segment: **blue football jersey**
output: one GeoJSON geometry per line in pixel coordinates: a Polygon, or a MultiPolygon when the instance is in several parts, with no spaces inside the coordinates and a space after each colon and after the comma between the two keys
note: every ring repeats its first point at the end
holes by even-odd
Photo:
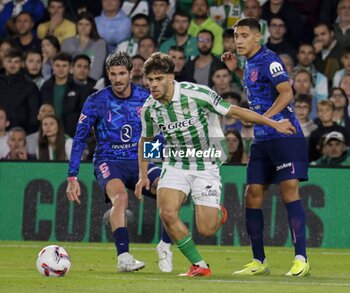
{"type": "Polygon", "coordinates": [[[109,160],[138,160],[138,142],[141,134],[142,126],[140,117],[141,109],[149,94],[148,90],[131,84],[132,92],[129,98],[118,98],[114,93],[111,86],[89,96],[84,104],[77,126],[76,134],[74,138],[68,172],[69,176],[76,176],[79,171],[80,160],[91,128],[94,128],[96,140],[96,146],[94,156],[94,161],[109,160]]]}
{"type": "MultiPolygon", "coordinates": [[[[263,45],[260,50],[253,56],[246,61],[244,73],[244,90],[246,94],[250,109],[260,114],[264,114],[273,104],[277,98],[279,94],[276,88],[278,84],[289,80],[288,76],[283,63],[277,54],[268,49],[263,45]]],[[[254,130],[254,135],[256,140],[269,140],[288,136],[291,137],[291,135],[285,135],[278,132],[273,128],[263,125],[255,125],[254,130]]],[[[293,136],[303,136],[302,130],[293,112],[291,105],[289,105],[270,119],[272,119],[277,121],[283,119],[289,119],[298,132],[293,136]]]]}

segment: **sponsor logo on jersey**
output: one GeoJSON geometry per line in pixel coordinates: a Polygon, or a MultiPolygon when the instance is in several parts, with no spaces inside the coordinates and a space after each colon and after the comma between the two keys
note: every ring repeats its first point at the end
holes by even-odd
{"type": "Polygon", "coordinates": [[[269,67],[270,72],[273,78],[274,76],[274,78],[280,75],[285,73],[285,72],[281,63],[277,62],[272,62],[269,67]]]}
{"type": "Polygon", "coordinates": [[[123,142],[129,142],[131,140],[132,136],[132,126],[128,124],[124,124],[126,125],[123,125],[120,131],[120,137],[123,142]]]}
{"type": "Polygon", "coordinates": [[[253,82],[257,82],[256,81],[258,78],[258,71],[257,69],[253,69],[251,72],[250,76],[250,80],[253,82]]]}
{"type": "Polygon", "coordinates": [[[192,117],[192,118],[180,121],[172,122],[174,123],[163,124],[159,124],[160,127],[162,131],[167,132],[167,131],[171,131],[173,130],[186,128],[195,124],[196,120],[196,118],[192,117]]]}
{"type": "Polygon", "coordinates": [[[111,148],[116,150],[120,150],[122,149],[124,150],[137,147],[138,142],[133,142],[131,143],[119,144],[115,144],[111,145],[111,148]]]}

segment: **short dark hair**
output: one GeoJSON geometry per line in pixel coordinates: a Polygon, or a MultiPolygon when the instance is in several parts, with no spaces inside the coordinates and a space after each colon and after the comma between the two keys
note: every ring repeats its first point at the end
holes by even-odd
{"type": "Polygon", "coordinates": [[[350,54],[350,46],[348,46],[344,48],[342,52],[341,57],[343,57],[348,54],[350,54]]]}
{"type": "Polygon", "coordinates": [[[325,26],[328,30],[330,32],[334,31],[334,30],[333,26],[325,22],[318,22],[314,27],[314,29],[321,26],[325,26]]]}
{"type": "Polygon", "coordinates": [[[221,97],[225,100],[229,98],[233,98],[233,99],[237,100],[239,106],[240,102],[241,104],[242,99],[241,95],[239,93],[231,91],[227,92],[226,92],[221,95],[221,97]]]}
{"type": "Polygon", "coordinates": [[[175,51],[183,53],[183,55],[185,55],[185,51],[183,46],[173,45],[169,48],[168,52],[173,51],[175,51]]]}
{"type": "Polygon", "coordinates": [[[219,70],[225,70],[229,72],[231,76],[231,71],[229,69],[226,65],[226,64],[222,62],[221,64],[217,64],[219,65],[214,68],[213,69],[213,75],[219,70]]]}
{"type": "Polygon", "coordinates": [[[250,29],[254,29],[259,31],[259,32],[261,31],[261,27],[259,23],[255,18],[247,17],[248,18],[243,18],[239,20],[235,23],[234,28],[235,29],[242,26],[246,26],[250,28],[250,29]]]}
{"type": "Polygon", "coordinates": [[[155,2],[166,2],[168,5],[170,3],[169,0],[153,0],[152,3],[155,2]]]}
{"type": "Polygon", "coordinates": [[[71,55],[65,52],[62,51],[58,53],[53,57],[53,64],[56,61],[65,61],[69,63],[70,65],[72,61],[72,59],[71,55]]]}
{"type": "Polygon", "coordinates": [[[234,29],[230,28],[226,28],[228,29],[225,29],[222,35],[223,40],[225,38],[234,38],[234,29]]]}
{"type": "Polygon", "coordinates": [[[79,54],[75,56],[74,56],[72,60],[72,65],[74,66],[75,64],[78,60],[82,59],[88,62],[89,66],[91,64],[91,60],[90,57],[85,54],[79,54]]]}
{"type": "Polygon", "coordinates": [[[131,57],[132,60],[139,59],[141,59],[144,63],[146,60],[146,59],[140,55],[138,54],[135,55],[131,57]]]}
{"type": "Polygon", "coordinates": [[[190,23],[191,19],[190,15],[186,12],[182,10],[178,10],[176,11],[175,12],[172,17],[172,24],[174,21],[176,16],[186,17],[190,23]]]}
{"type": "Polygon", "coordinates": [[[281,20],[284,24],[286,27],[286,22],[285,18],[284,18],[280,15],[276,14],[278,15],[275,15],[271,16],[271,17],[268,21],[268,26],[272,25],[271,24],[271,22],[274,18],[275,19],[281,20]]]}
{"type": "Polygon", "coordinates": [[[130,56],[127,52],[123,51],[118,51],[120,52],[115,52],[109,55],[106,60],[106,70],[109,71],[109,69],[113,66],[122,66],[126,67],[129,72],[131,71],[133,66],[131,57],[130,56]]]}
{"type": "Polygon", "coordinates": [[[11,58],[9,59],[16,58],[21,58],[19,59],[23,60],[23,56],[22,51],[16,48],[12,48],[6,52],[4,58],[11,58]]]}
{"type": "Polygon", "coordinates": [[[48,0],[48,7],[51,3],[52,2],[58,2],[61,3],[66,9],[66,1],[64,0],[48,0]]]}
{"type": "Polygon", "coordinates": [[[154,72],[162,74],[174,74],[174,68],[175,66],[172,57],[167,54],[157,52],[155,53],[154,53],[148,58],[144,64],[144,71],[146,75],[151,74],[149,73],[154,72]]]}
{"type": "Polygon", "coordinates": [[[139,13],[135,15],[131,18],[131,22],[134,23],[136,20],[143,19],[148,23],[146,24],[150,24],[150,19],[148,15],[141,13],[139,13]]]}
{"type": "Polygon", "coordinates": [[[27,11],[22,11],[15,17],[15,21],[18,21],[16,20],[20,17],[18,16],[24,15],[28,15],[33,23],[34,21],[33,17],[31,13],[27,11]]]}
{"type": "Polygon", "coordinates": [[[145,36],[141,38],[140,38],[138,42],[138,46],[140,46],[141,43],[145,40],[151,40],[154,45],[154,46],[156,49],[158,44],[156,40],[156,39],[150,36],[145,36]]]}
{"type": "Polygon", "coordinates": [[[298,94],[295,96],[294,105],[297,103],[307,103],[309,107],[311,113],[312,106],[311,99],[312,101],[312,96],[308,94],[298,94]]]}
{"type": "MultiPolygon", "coordinates": [[[[205,5],[206,3],[207,8],[209,8],[209,4],[208,0],[205,0],[205,5]]],[[[192,1],[192,6],[190,7],[193,7],[193,4],[197,1],[195,0],[192,1]]]]}
{"type": "Polygon", "coordinates": [[[299,44],[298,49],[298,54],[302,46],[306,46],[311,47],[314,54],[315,54],[315,50],[313,45],[311,43],[303,42],[299,44]]]}
{"type": "Polygon", "coordinates": [[[29,50],[24,53],[24,59],[25,61],[30,54],[34,54],[39,55],[42,61],[43,61],[43,57],[41,53],[38,49],[31,49],[29,50]]]}

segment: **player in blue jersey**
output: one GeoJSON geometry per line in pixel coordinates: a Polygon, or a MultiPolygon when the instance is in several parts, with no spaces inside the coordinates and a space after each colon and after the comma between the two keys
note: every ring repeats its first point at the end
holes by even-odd
{"type": "MultiPolygon", "coordinates": [[[[94,128],[96,140],[96,147],[93,162],[95,176],[100,186],[105,192],[107,201],[111,201],[112,207],[109,214],[109,218],[118,255],[118,271],[136,271],[145,267],[145,263],[137,260],[129,253],[129,237],[126,225],[126,211],[128,204],[128,195],[125,188],[133,190],[138,180],[138,142],[140,138],[142,127],[140,117],[141,108],[149,95],[148,91],[131,83],[132,60],[128,54],[124,52],[110,54],[106,61],[106,67],[111,85],[88,97],[82,109],[73,143],[68,173],[68,184],[66,193],[69,200],[80,204],[80,187],[77,177],[79,170],[80,160],[92,126],[94,128]]],[[[159,266],[162,271],[167,272],[172,271],[172,254],[169,248],[171,241],[164,229],[162,236],[162,240],[157,247],[158,254],[160,258],[159,266]]],[[[151,185],[149,193],[156,194],[156,186],[161,169],[152,164],[148,170],[148,175],[151,185]]]]}
{"type": "MultiPolygon", "coordinates": [[[[295,256],[293,264],[286,276],[303,276],[308,275],[310,270],[306,250],[305,215],[299,194],[299,181],[304,181],[308,179],[307,171],[308,167],[307,148],[303,133],[290,105],[293,99],[293,92],[288,80],[288,75],[282,62],[276,54],[260,44],[260,25],[254,18],[243,18],[235,24],[234,33],[238,54],[247,58],[245,68],[243,82],[250,109],[269,118],[276,120],[288,118],[297,130],[294,135],[284,135],[267,126],[261,125],[256,125],[254,131],[254,141],[251,147],[249,161],[247,169],[247,186],[245,194],[246,218],[247,231],[251,242],[253,254],[253,261],[247,265],[241,270],[234,273],[240,275],[256,275],[269,273],[269,268],[265,257],[263,241],[263,229],[264,223],[262,209],[265,192],[270,184],[279,184],[281,198],[287,209],[289,224],[295,249],[295,256]]],[[[231,52],[225,52],[221,57],[229,68],[233,68],[235,58],[231,52]]]]}

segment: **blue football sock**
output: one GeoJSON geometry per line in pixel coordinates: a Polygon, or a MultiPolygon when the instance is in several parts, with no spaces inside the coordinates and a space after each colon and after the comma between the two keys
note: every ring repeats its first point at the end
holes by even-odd
{"type": "Polygon", "coordinates": [[[301,200],[298,200],[293,202],[288,203],[285,205],[287,209],[288,217],[289,224],[293,243],[295,248],[295,255],[301,255],[307,259],[306,254],[306,243],[305,220],[305,213],[302,205],[301,200]]]}
{"type": "Polygon", "coordinates": [[[254,259],[260,260],[262,263],[265,259],[264,247],[263,240],[263,234],[264,224],[263,213],[262,209],[256,209],[246,208],[246,225],[252,248],[253,254],[254,259]]]}
{"type": "Polygon", "coordinates": [[[162,231],[161,240],[166,243],[171,244],[172,242],[172,241],[167,232],[165,229],[164,224],[162,224],[162,231]]]}
{"type": "Polygon", "coordinates": [[[128,231],[126,227],[119,227],[121,228],[117,228],[113,233],[113,236],[118,255],[129,251],[129,238],[128,231]]]}

